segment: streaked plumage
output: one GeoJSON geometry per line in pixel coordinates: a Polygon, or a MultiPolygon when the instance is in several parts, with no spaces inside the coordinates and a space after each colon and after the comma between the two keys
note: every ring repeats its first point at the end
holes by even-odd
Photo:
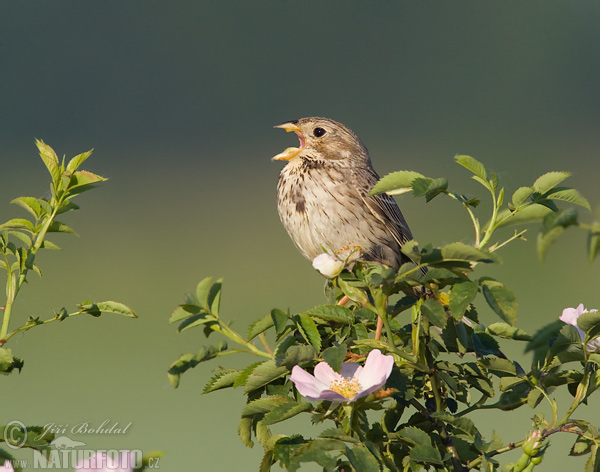
{"type": "Polygon", "coordinates": [[[345,257],[355,249],[360,249],[356,257],[385,264],[396,269],[409,259],[400,252],[401,245],[413,238],[401,212],[393,198],[387,195],[367,196],[379,177],[372,167],[367,149],[356,135],[344,125],[328,118],[310,117],[278,125],[283,129],[296,132],[300,140],[300,147],[287,149],[272,159],[288,161],[280,174],[277,190],[277,203],[281,221],[301,253],[310,260],[324,252],[323,248],[345,257]]]}

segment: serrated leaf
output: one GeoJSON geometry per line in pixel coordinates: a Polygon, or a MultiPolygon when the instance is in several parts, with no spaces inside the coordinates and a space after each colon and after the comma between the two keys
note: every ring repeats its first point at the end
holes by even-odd
{"type": "Polygon", "coordinates": [[[51,175],[53,180],[56,181],[60,179],[61,173],[58,162],[58,158],[54,150],[49,146],[40,140],[36,140],[36,145],[38,148],[40,156],[47,168],[51,175]]]}
{"type": "Polygon", "coordinates": [[[96,305],[101,312],[106,313],[114,313],[133,318],[138,318],[137,314],[129,307],[119,302],[111,301],[97,302],[96,305]]]}
{"type": "Polygon", "coordinates": [[[486,170],[483,164],[478,161],[472,157],[467,155],[456,155],[455,159],[457,163],[469,170],[481,179],[486,182],[488,178],[486,170]]]}
{"type": "Polygon", "coordinates": [[[34,197],[20,197],[11,201],[11,203],[19,205],[33,215],[34,217],[39,218],[42,214],[42,208],[39,202],[39,199],[34,197]]]}
{"type": "Polygon", "coordinates": [[[245,394],[262,387],[272,381],[285,375],[289,372],[288,368],[284,366],[277,366],[274,360],[267,360],[254,368],[248,377],[244,387],[245,394]]]}
{"type": "Polygon", "coordinates": [[[528,198],[533,194],[534,190],[530,187],[520,187],[513,193],[512,198],[512,203],[514,207],[518,207],[528,198]]]}
{"type": "Polygon", "coordinates": [[[580,437],[582,436],[578,436],[570,451],[569,456],[579,456],[584,455],[590,453],[592,448],[593,442],[586,438],[580,437]]]}
{"type": "Polygon", "coordinates": [[[422,444],[414,447],[410,449],[409,455],[410,459],[416,462],[423,463],[427,463],[431,464],[442,465],[441,455],[437,449],[430,445],[426,444],[422,444]]]}
{"type": "MultiPolygon", "coordinates": [[[[499,228],[508,226],[532,223],[542,221],[549,214],[554,212],[544,205],[536,204],[530,204],[517,211],[512,211],[508,209],[501,210],[498,214],[497,219],[498,223],[496,227],[499,228]]],[[[486,230],[489,225],[489,221],[485,226],[486,230]]]]}
{"type": "Polygon", "coordinates": [[[25,232],[17,231],[8,231],[8,234],[15,237],[20,240],[26,244],[26,246],[32,246],[32,240],[25,232]]]}
{"type": "Polygon", "coordinates": [[[180,332],[202,325],[211,326],[217,323],[217,318],[213,315],[209,313],[203,311],[199,313],[195,314],[188,317],[178,326],[177,331],[180,332]]]}
{"type": "Polygon", "coordinates": [[[499,282],[491,280],[482,280],[482,292],[488,304],[501,319],[512,326],[515,324],[517,317],[517,302],[515,296],[509,289],[499,282]]]}
{"type": "Polygon", "coordinates": [[[180,321],[193,315],[199,314],[202,310],[199,306],[190,304],[182,304],[177,307],[172,313],[168,321],[169,324],[180,321]]]}
{"type": "Polygon", "coordinates": [[[534,183],[532,187],[535,191],[544,194],[570,176],[570,173],[566,172],[549,172],[539,177],[534,183]]]}
{"type": "Polygon", "coordinates": [[[335,346],[328,348],[323,351],[321,355],[323,359],[335,372],[340,373],[342,365],[347,353],[347,345],[343,344],[339,346],[335,346]]]}
{"type": "Polygon", "coordinates": [[[479,331],[472,333],[471,340],[473,345],[473,349],[477,355],[481,356],[494,355],[501,355],[500,351],[499,346],[495,339],[489,335],[484,332],[479,331]]]}
{"type": "Polygon", "coordinates": [[[585,208],[589,210],[591,209],[590,205],[588,201],[580,192],[575,189],[569,188],[555,188],[548,194],[548,198],[555,200],[565,201],[571,203],[576,204],[585,208]]]}
{"type": "Polygon", "coordinates": [[[75,172],[84,161],[92,154],[93,150],[90,150],[90,151],[80,154],[72,158],[67,165],[66,170],[66,171],[71,173],[75,172]]]}
{"type": "Polygon", "coordinates": [[[478,292],[478,285],[473,282],[464,280],[453,285],[449,292],[449,309],[453,317],[457,320],[461,319],[478,292]]]}
{"type": "Polygon", "coordinates": [[[272,395],[251,401],[245,405],[242,411],[242,416],[251,416],[259,414],[265,414],[273,410],[277,407],[289,403],[296,403],[289,399],[289,398],[277,395],[272,395]]]}
{"type": "Polygon", "coordinates": [[[352,324],[354,321],[354,316],[351,310],[350,310],[344,306],[336,305],[321,305],[311,309],[307,312],[310,316],[328,322],[347,324],[352,324]]]}
{"type": "Polygon", "coordinates": [[[33,225],[29,220],[21,218],[14,218],[0,225],[0,231],[17,230],[28,231],[26,232],[34,233],[35,229],[33,225]]]}
{"type": "Polygon", "coordinates": [[[459,242],[455,242],[441,247],[441,252],[444,260],[480,262],[485,263],[500,262],[499,258],[494,254],[459,242]]]}
{"type": "Polygon", "coordinates": [[[290,402],[278,406],[265,415],[262,422],[265,426],[268,426],[288,419],[304,412],[312,410],[312,406],[310,403],[296,402],[290,402]]]}
{"type": "Polygon", "coordinates": [[[447,321],[447,315],[445,310],[442,304],[436,299],[428,299],[423,302],[421,307],[421,311],[424,316],[434,325],[440,328],[445,328],[447,321]]]}
{"type": "Polygon", "coordinates": [[[240,370],[219,373],[212,377],[209,381],[205,386],[202,393],[205,394],[218,390],[226,388],[233,387],[236,380],[240,375],[242,371],[240,370]]]}
{"type": "Polygon", "coordinates": [[[197,284],[196,291],[196,296],[200,305],[207,310],[211,309],[208,302],[209,293],[211,288],[213,284],[213,277],[206,277],[197,284]]]}
{"type": "Polygon", "coordinates": [[[47,240],[44,240],[42,243],[41,248],[52,249],[57,250],[61,250],[61,248],[55,244],[47,240]]]}
{"type": "Polygon", "coordinates": [[[412,190],[412,182],[417,178],[424,178],[424,176],[418,172],[408,171],[398,171],[389,174],[380,179],[378,183],[374,186],[369,195],[371,196],[383,193],[387,193],[390,195],[395,195],[405,193],[412,190]]]}
{"type": "Polygon", "coordinates": [[[239,376],[235,379],[233,386],[234,388],[245,385],[246,382],[248,378],[254,369],[259,365],[267,361],[258,361],[258,362],[251,364],[245,368],[241,371],[239,376]]]}
{"type": "Polygon", "coordinates": [[[250,341],[258,335],[264,332],[270,328],[274,326],[273,318],[272,318],[270,313],[264,317],[258,320],[251,324],[248,330],[247,336],[247,340],[250,341]]]}
{"type": "Polygon", "coordinates": [[[416,427],[412,426],[408,426],[403,428],[397,433],[399,438],[412,444],[416,445],[423,444],[427,445],[431,445],[431,439],[428,433],[416,427]]]}
{"type": "Polygon", "coordinates": [[[244,445],[248,447],[252,448],[254,444],[251,438],[252,434],[253,418],[251,417],[242,417],[240,423],[238,427],[238,434],[244,445]]]}
{"type": "Polygon", "coordinates": [[[47,232],[51,233],[56,232],[63,233],[67,233],[77,235],[77,233],[71,228],[63,223],[60,222],[55,220],[49,226],[47,232]]]}
{"type": "Polygon", "coordinates": [[[169,381],[174,388],[177,388],[180,382],[181,376],[188,370],[194,367],[200,363],[215,358],[221,352],[225,351],[228,345],[224,342],[220,342],[217,346],[213,346],[203,347],[195,354],[190,353],[181,355],[178,359],[171,364],[167,372],[169,381]]]}
{"type": "Polygon", "coordinates": [[[276,332],[277,336],[280,336],[284,331],[287,325],[289,318],[289,314],[279,309],[275,308],[271,312],[271,316],[276,332]]]}
{"type": "Polygon", "coordinates": [[[506,359],[491,357],[487,357],[481,360],[481,362],[487,369],[489,372],[498,377],[515,377],[517,374],[517,369],[514,363],[510,360],[506,359]]]}
{"type": "Polygon", "coordinates": [[[363,446],[356,446],[354,447],[346,446],[346,456],[348,459],[354,470],[362,472],[380,472],[379,462],[367,448],[363,446]]]}
{"type": "Polygon", "coordinates": [[[416,178],[413,182],[413,194],[418,197],[421,196],[426,196],[426,202],[430,201],[436,196],[447,191],[448,186],[448,182],[446,178],[431,179],[427,178],[416,178]]]}
{"type": "Polygon", "coordinates": [[[521,329],[510,325],[510,324],[502,322],[491,323],[486,329],[486,332],[492,335],[500,337],[507,339],[512,339],[524,341],[531,341],[533,337],[521,329]]]}
{"type": "Polygon", "coordinates": [[[278,366],[283,366],[291,370],[294,365],[302,364],[306,362],[314,360],[317,354],[314,348],[310,345],[294,345],[289,347],[284,351],[276,350],[275,355],[275,361],[278,366]]]}
{"type": "Polygon", "coordinates": [[[321,338],[317,327],[315,323],[308,314],[299,314],[294,316],[294,320],[299,331],[306,341],[319,353],[321,349],[321,338]]]}

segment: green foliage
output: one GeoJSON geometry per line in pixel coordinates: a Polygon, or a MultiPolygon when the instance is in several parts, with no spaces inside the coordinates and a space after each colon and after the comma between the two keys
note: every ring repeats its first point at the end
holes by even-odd
{"type": "MultiPolygon", "coordinates": [[[[17,334],[36,327],[86,313],[96,317],[104,313],[113,313],[133,318],[137,317],[133,310],[122,303],[113,301],[95,302],[85,300],[76,311],[70,312],[64,307],[54,312],[52,316],[43,320],[39,317],[29,316],[23,324],[10,331],[14,305],[22,287],[26,284],[31,271],[42,277],[42,272],[35,262],[39,249],[60,249],[57,245],[47,240],[47,235],[51,233],[61,233],[76,234],[74,230],[55,217],[80,208],[71,200],[80,194],[93,188],[106,179],[91,172],[78,169],[91,154],[91,150],[76,156],[65,164],[65,159],[59,160],[54,150],[39,139],[36,143],[41,158],[51,177],[50,198],[24,197],[15,198],[12,202],[27,211],[29,218],[13,218],[0,225],[0,270],[6,271],[6,298],[2,307],[2,326],[0,330],[0,373],[6,375],[23,368],[25,361],[12,355],[12,350],[4,346],[17,334]]],[[[37,427],[16,428],[12,425],[9,432],[1,427],[0,442],[9,439],[22,447],[33,448],[43,453],[50,450],[50,442],[55,438],[49,434],[42,435],[43,428],[37,427]]],[[[0,459],[12,459],[11,455],[0,449],[0,459]]]]}
{"type": "Polygon", "coordinates": [[[599,227],[582,224],[572,204],[589,209],[589,204],[579,192],[561,185],[570,175],[565,172],[545,173],[530,186],[517,189],[505,205],[505,191],[496,175],[471,156],[456,156],[456,160],[491,196],[492,215],[484,226],[475,214],[481,199],[448,190],[448,181],[405,170],[387,175],[373,188],[372,195],[384,192],[392,195],[410,192],[429,201],[442,194],[458,202],[468,213],[474,229],[474,243],[456,242],[439,247],[410,240],[401,249],[412,260],[397,271],[373,263],[357,261],[326,283],[327,303],[294,314],[276,308],[250,325],[245,339],[220,318],[217,306],[223,284],[208,277],[199,283],[195,295],[188,295],[172,314],[170,321],[179,323],[178,331],[201,326],[207,338],[215,331],[234,342],[235,348],[222,342],[182,356],[169,368],[169,380],[177,387],[182,374],[199,363],[234,353],[255,354],[262,359],[241,370],[222,369],[207,382],[203,394],[228,388],[239,389],[247,398],[237,433],[248,448],[259,442],[265,450],[259,470],[268,471],[275,464],[294,472],[305,463],[315,462],[325,471],[403,471],[530,470],[541,463],[551,435],[562,432],[576,433],[571,455],[590,455],[587,470],[598,470],[600,437],[597,427],[572,415],[600,386],[600,355],[592,350],[600,334],[600,314],[587,312],[578,319],[578,329],[559,320],[531,335],[517,327],[518,302],[507,284],[476,272],[501,261],[495,251],[523,236],[525,229],[493,242],[503,228],[528,223],[539,224],[538,253],[542,261],[553,241],[569,226],[589,229],[588,248],[592,260],[599,250],[599,227]],[[361,363],[374,348],[394,357],[394,366],[385,388],[352,402],[310,401],[301,396],[290,377],[295,365],[309,372],[321,361],[340,373],[344,362],[361,363]],[[533,414],[534,435],[523,434],[503,441],[495,432],[481,431],[468,416],[481,409],[511,410],[524,407],[528,416],[544,402],[550,406],[553,417],[545,419],[540,412],[533,414]],[[321,429],[312,437],[271,433],[272,424],[282,431],[286,420],[303,418],[321,429]],[[501,348],[507,342],[519,342],[535,355],[529,367],[507,358],[501,348]],[[564,386],[572,396],[572,402],[561,414],[552,393],[564,386]],[[523,455],[516,463],[500,466],[499,455],[520,447],[523,455]],[[481,322],[475,305],[485,304],[494,320],[486,326],[481,322]]]}

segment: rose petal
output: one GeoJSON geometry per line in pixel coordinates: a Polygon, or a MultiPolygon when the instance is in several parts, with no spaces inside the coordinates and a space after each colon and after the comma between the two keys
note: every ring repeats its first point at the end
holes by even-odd
{"type": "Polygon", "coordinates": [[[394,363],[393,355],[384,355],[377,349],[370,352],[363,368],[356,376],[363,390],[355,396],[358,398],[365,396],[375,391],[384,385],[391,373],[394,363]]]}

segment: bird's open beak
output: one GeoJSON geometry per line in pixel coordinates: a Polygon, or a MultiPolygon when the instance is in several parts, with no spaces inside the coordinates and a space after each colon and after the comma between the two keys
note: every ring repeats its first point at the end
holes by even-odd
{"type": "Polygon", "coordinates": [[[272,156],[272,160],[290,160],[301,152],[301,150],[305,148],[306,143],[305,138],[300,129],[294,120],[289,122],[283,123],[274,127],[283,129],[287,132],[295,132],[298,137],[300,141],[300,147],[288,147],[282,152],[273,157],[272,156]]]}

